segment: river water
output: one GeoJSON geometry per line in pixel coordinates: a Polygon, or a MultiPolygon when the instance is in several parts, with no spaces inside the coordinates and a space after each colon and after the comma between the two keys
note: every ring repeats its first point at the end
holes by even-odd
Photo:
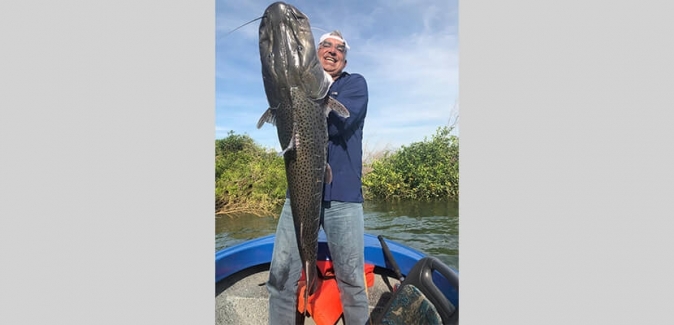
{"type": "MultiPolygon", "coordinates": [[[[392,240],[420,251],[426,254],[435,256],[448,265],[459,270],[459,251],[458,234],[459,226],[458,203],[454,201],[429,201],[372,202],[368,201],[364,203],[365,232],[376,236],[381,234],[388,240],[392,240]]],[[[254,238],[274,234],[278,217],[260,217],[252,215],[240,215],[235,217],[221,216],[216,217],[216,228],[215,247],[216,251],[254,238]]]]}

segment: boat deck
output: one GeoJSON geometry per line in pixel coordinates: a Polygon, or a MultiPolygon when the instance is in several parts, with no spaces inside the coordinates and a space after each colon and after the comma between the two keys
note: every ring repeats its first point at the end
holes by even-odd
{"type": "MultiPolygon", "coordinates": [[[[216,325],[234,324],[251,325],[268,324],[268,294],[265,284],[268,278],[268,271],[269,263],[240,272],[216,284],[215,300],[216,308],[216,325]]],[[[373,286],[368,288],[368,297],[370,304],[370,311],[373,318],[377,316],[390,297],[392,289],[395,285],[401,283],[388,270],[375,268],[375,281],[373,286]]],[[[315,324],[311,317],[306,317],[304,324],[315,324]]],[[[336,324],[344,325],[341,318],[336,324]]]]}

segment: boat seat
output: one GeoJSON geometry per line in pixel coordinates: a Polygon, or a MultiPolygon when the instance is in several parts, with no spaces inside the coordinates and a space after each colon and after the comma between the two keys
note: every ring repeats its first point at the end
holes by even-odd
{"type": "Polygon", "coordinates": [[[438,281],[447,281],[452,288],[458,293],[459,288],[458,281],[458,275],[446,265],[436,258],[428,256],[421,259],[415,264],[407,276],[390,298],[375,324],[398,325],[405,325],[416,324],[420,325],[443,324],[458,324],[458,300],[452,304],[440,290],[433,281],[434,270],[442,276],[438,281]]]}

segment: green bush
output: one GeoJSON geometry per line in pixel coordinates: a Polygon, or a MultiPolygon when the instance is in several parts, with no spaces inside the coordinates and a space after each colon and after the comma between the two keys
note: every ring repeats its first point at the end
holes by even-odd
{"type": "Polygon", "coordinates": [[[389,199],[393,198],[408,199],[429,199],[444,198],[456,200],[459,194],[458,181],[459,172],[458,167],[458,137],[450,135],[451,127],[439,127],[430,140],[425,138],[423,142],[417,142],[401,147],[398,151],[386,154],[381,158],[374,161],[368,166],[369,172],[363,176],[364,191],[367,199],[389,199]]]}
{"type": "Polygon", "coordinates": [[[272,215],[283,202],[285,198],[286,188],[285,172],[283,158],[278,156],[275,152],[267,150],[259,146],[247,135],[237,135],[230,131],[225,139],[215,140],[215,204],[216,214],[251,213],[261,215],[272,215]]]}

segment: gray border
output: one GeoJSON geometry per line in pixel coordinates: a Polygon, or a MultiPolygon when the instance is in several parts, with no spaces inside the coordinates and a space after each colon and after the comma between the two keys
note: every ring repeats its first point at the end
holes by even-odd
{"type": "Polygon", "coordinates": [[[671,153],[673,93],[672,4],[614,2],[462,1],[460,7],[461,190],[460,202],[461,316],[463,324],[667,324],[674,319],[666,306],[674,289],[671,230],[671,203],[674,159],[671,153]]]}
{"type": "Polygon", "coordinates": [[[0,280],[1,324],[213,324],[213,257],[214,23],[214,3],[210,1],[118,1],[108,2],[65,1],[13,2],[0,4],[0,38],[2,45],[0,64],[0,147],[2,151],[0,174],[1,251],[3,270],[0,280]]]}
{"type": "MultiPolygon", "coordinates": [[[[214,7],[212,2],[98,2],[94,3],[41,1],[0,3],[0,35],[3,42],[0,107],[0,147],[3,151],[0,172],[3,274],[0,283],[3,306],[0,323],[126,323],[213,324],[213,246],[212,191],[214,7]]],[[[670,211],[663,204],[670,201],[672,178],[671,131],[672,86],[671,5],[604,3],[479,2],[465,1],[460,6],[461,177],[461,303],[463,324],[486,324],[509,319],[521,324],[671,323],[672,317],[665,305],[672,290],[670,211]]]]}

